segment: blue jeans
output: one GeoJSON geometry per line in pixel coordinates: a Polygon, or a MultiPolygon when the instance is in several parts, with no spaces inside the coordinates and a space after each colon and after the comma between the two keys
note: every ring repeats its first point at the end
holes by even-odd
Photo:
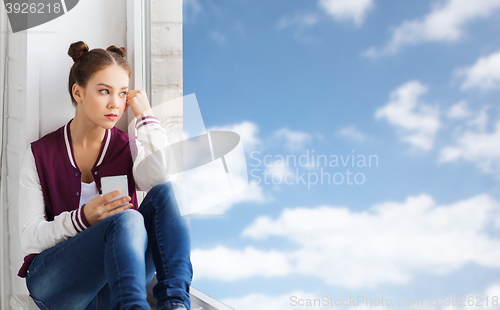
{"type": "Polygon", "coordinates": [[[156,309],[190,309],[189,287],[192,279],[192,267],[190,259],[190,222],[188,217],[180,215],[174,191],[180,193],[184,190],[178,182],[164,182],[155,186],[147,193],[138,210],[128,209],[108,217],[70,238],[38,254],[30,264],[26,278],[26,284],[32,298],[40,309],[60,310],[121,309],[151,309],[146,299],[148,286],[156,270],[158,283],[153,287],[153,294],[157,301],[156,309]]]}

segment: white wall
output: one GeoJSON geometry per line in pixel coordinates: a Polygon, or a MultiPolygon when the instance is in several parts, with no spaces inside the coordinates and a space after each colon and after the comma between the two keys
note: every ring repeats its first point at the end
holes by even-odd
{"type": "Polygon", "coordinates": [[[93,0],[79,1],[75,8],[64,15],[50,22],[29,30],[28,43],[28,58],[34,65],[29,64],[28,69],[36,70],[36,65],[40,65],[39,76],[33,76],[33,82],[28,84],[34,88],[29,93],[32,97],[30,103],[36,102],[38,96],[40,104],[40,111],[39,115],[40,123],[39,138],[63,125],[74,115],[74,111],[67,88],[69,70],[74,61],[66,54],[71,43],[81,40],[88,44],[90,49],[97,48],[106,48],[110,45],[126,46],[126,2],[121,0],[111,0],[105,1],[93,0]]]}
{"type": "MultiPolygon", "coordinates": [[[[17,200],[18,179],[20,160],[20,152],[26,144],[26,114],[27,90],[26,86],[27,80],[26,58],[27,54],[27,38],[26,34],[13,36],[9,27],[7,34],[4,33],[7,49],[6,62],[4,76],[6,80],[4,101],[2,107],[6,113],[3,120],[5,122],[2,149],[3,164],[1,174],[2,179],[1,190],[2,229],[0,231],[2,242],[2,274],[0,280],[2,284],[1,299],[1,309],[9,309],[11,302],[10,296],[15,292],[20,292],[23,288],[19,282],[13,282],[13,277],[17,274],[15,270],[18,260],[22,258],[18,251],[10,251],[19,244],[17,218],[17,209],[10,207],[16,204],[17,200]]],[[[0,11],[2,18],[1,23],[6,22],[6,13],[2,5],[0,11]]]]}
{"type": "Polygon", "coordinates": [[[6,150],[3,148],[5,140],[3,139],[4,129],[3,131],[4,117],[4,109],[6,106],[4,100],[7,94],[4,87],[7,74],[6,62],[8,50],[7,48],[8,36],[7,37],[8,29],[7,21],[3,6],[0,6],[0,148],[2,148],[0,158],[1,156],[0,169],[0,294],[0,309],[5,309],[8,304],[8,298],[10,290],[10,286],[8,285],[9,275],[9,267],[7,258],[9,246],[7,233],[8,223],[8,217],[6,201],[7,200],[6,181],[6,150]]]}

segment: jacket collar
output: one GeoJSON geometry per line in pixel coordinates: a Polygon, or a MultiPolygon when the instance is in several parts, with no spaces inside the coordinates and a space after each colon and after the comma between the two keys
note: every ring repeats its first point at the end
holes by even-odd
{"type": "MultiPolygon", "coordinates": [[[[67,154],[70,162],[75,169],[76,167],[76,161],[74,158],[70,132],[70,126],[69,126],[73,119],[72,117],[64,127],[64,137],[66,148],[67,154]]],[[[104,139],[98,157],[98,161],[94,164],[94,168],[100,165],[104,159],[106,155],[111,138],[111,133],[112,133],[111,129],[107,129],[105,133],[104,139]]]]}

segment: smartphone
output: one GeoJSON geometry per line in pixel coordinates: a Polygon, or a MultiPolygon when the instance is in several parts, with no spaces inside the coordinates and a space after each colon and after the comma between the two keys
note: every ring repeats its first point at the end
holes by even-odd
{"type": "MultiPolygon", "coordinates": [[[[128,182],[127,175],[121,175],[117,176],[101,177],[101,183],[102,195],[105,195],[119,189],[120,190],[120,194],[109,202],[108,203],[121,198],[129,195],[128,192],[128,182]]],[[[129,201],[125,203],[115,208],[117,208],[130,203],[129,201]]]]}

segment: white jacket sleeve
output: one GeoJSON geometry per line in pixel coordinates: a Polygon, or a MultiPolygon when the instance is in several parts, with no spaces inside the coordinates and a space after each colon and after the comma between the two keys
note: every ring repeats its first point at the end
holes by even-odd
{"type": "Polygon", "coordinates": [[[165,129],[160,124],[159,119],[153,116],[146,116],[136,119],[135,127],[137,130],[137,136],[132,140],[135,150],[133,153],[134,162],[133,169],[133,175],[136,182],[136,190],[147,191],[157,184],[168,181],[177,181],[177,168],[174,154],[167,137],[165,129]]]}
{"type": "Polygon", "coordinates": [[[54,217],[54,221],[47,221],[43,194],[37,171],[33,154],[30,145],[24,155],[20,171],[19,192],[18,198],[19,226],[21,248],[25,255],[33,253],[39,253],[73,236],[87,228],[83,220],[83,211],[84,205],[73,211],[65,211],[54,217]]]}

